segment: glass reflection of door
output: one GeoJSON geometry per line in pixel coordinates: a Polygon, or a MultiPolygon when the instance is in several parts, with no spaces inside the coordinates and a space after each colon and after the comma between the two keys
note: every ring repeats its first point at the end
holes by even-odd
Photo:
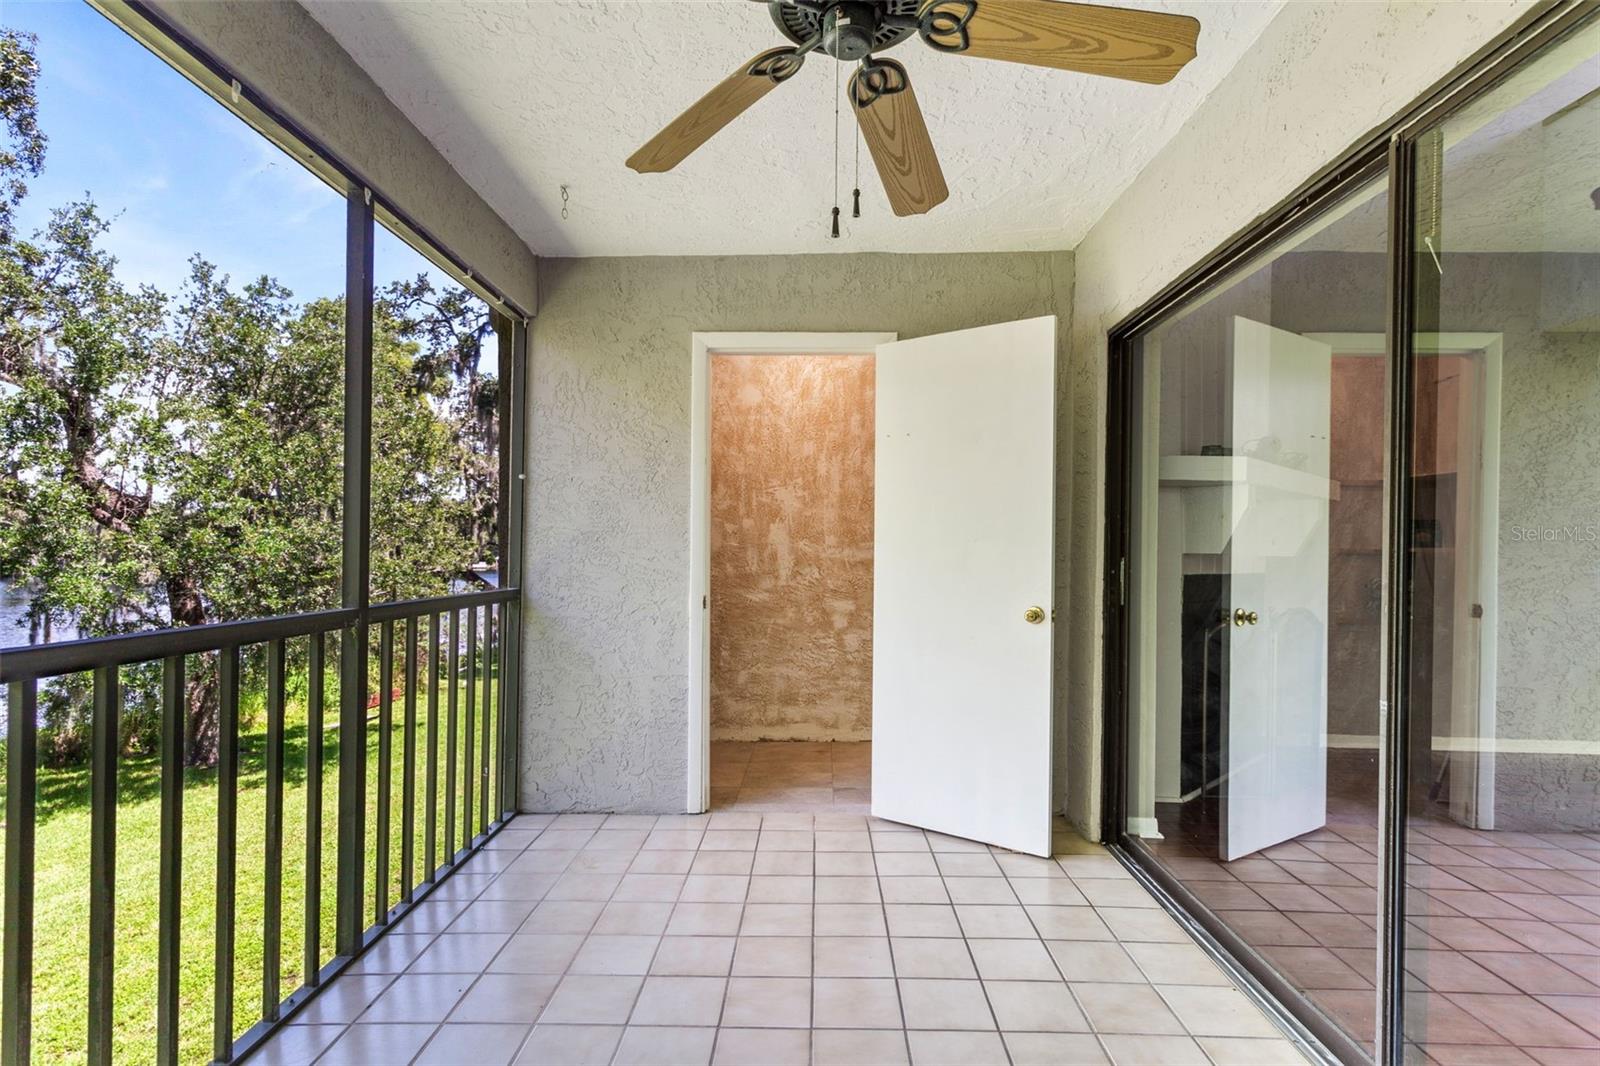
{"type": "Polygon", "coordinates": [[[1328,344],[1218,309],[1174,324],[1158,345],[1147,342],[1141,371],[1148,415],[1134,453],[1140,487],[1133,512],[1135,597],[1144,634],[1133,646],[1133,705],[1141,709],[1133,728],[1149,769],[1135,775],[1131,832],[1150,838],[1161,836],[1157,810],[1192,843],[1229,862],[1322,827],[1326,822],[1328,652],[1331,350],[1328,344]]]}
{"type": "Polygon", "coordinates": [[[1219,854],[1227,862],[1322,827],[1326,820],[1326,746],[1331,348],[1306,337],[1242,318],[1233,319],[1231,354],[1233,464],[1227,489],[1232,527],[1227,559],[1231,592],[1226,713],[1222,722],[1219,854]]]}

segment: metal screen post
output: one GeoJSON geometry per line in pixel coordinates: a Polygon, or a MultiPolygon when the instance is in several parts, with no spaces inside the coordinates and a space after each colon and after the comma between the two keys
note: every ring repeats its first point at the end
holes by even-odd
{"type": "Polygon", "coordinates": [[[365,737],[368,643],[370,492],[374,220],[369,191],[355,187],[348,195],[347,208],[342,583],[342,606],[358,610],[356,621],[343,629],[340,663],[338,853],[336,947],[338,955],[356,955],[363,943],[363,867],[365,836],[365,737]]]}

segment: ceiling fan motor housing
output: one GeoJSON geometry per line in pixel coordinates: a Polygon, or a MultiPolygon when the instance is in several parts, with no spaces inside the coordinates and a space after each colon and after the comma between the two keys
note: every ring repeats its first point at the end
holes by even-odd
{"type": "Polygon", "coordinates": [[[878,20],[876,8],[869,3],[847,0],[829,7],[822,18],[822,50],[840,61],[851,62],[865,58],[873,50],[878,20]]]}
{"type": "Polygon", "coordinates": [[[916,15],[925,0],[843,0],[825,5],[819,0],[806,0],[804,6],[794,0],[769,0],[768,7],[775,26],[795,45],[805,45],[815,40],[819,50],[842,61],[854,62],[897,45],[916,33],[916,15]],[[867,40],[864,51],[858,31],[862,30],[867,40]],[[841,11],[845,16],[841,25],[841,11]]]}

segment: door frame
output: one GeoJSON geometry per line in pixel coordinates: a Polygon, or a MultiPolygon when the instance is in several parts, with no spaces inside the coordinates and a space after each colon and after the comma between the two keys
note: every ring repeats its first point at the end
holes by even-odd
{"type": "MultiPolygon", "coordinates": [[[[1450,738],[1432,738],[1431,751],[1446,750],[1459,759],[1456,767],[1466,772],[1467,786],[1462,797],[1452,794],[1451,809],[1469,828],[1494,829],[1497,698],[1498,558],[1503,334],[1496,332],[1415,333],[1412,355],[1456,355],[1482,357],[1482,380],[1475,424],[1470,428],[1480,468],[1472,506],[1476,513],[1475,552],[1471,559],[1457,559],[1457,577],[1467,576],[1477,591],[1482,612],[1478,619],[1477,694],[1469,707],[1457,702],[1453,710],[1454,728],[1450,738]],[[1463,576],[1461,567],[1472,568],[1463,576]]],[[[1373,332],[1312,332],[1304,336],[1331,344],[1335,355],[1386,357],[1387,335],[1373,332]]],[[[1344,746],[1364,746],[1367,738],[1345,738],[1344,746]]],[[[1457,603],[1457,622],[1463,620],[1457,603]]],[[[1454,685],[1462,681],[1458,670],[1454,685]]],[[[1370,746],[1379,747],[1376,736],[1370,746]]]]}
{"type": "Polygon", "coordinates": [[[712,354],[771,355],[829,355],[874,354],[878,345],[900,339],[895,332],[692,332],[691,336],[690,459],[688,614],[687,765],[685,811],[692,814],[709,810],[710,678],[710,428],[709,367],[712,354]]]}

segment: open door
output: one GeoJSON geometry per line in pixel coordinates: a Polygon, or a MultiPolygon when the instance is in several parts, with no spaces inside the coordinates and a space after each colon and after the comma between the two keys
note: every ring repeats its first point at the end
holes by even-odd
{"type": "Polygon", "coordinates": [[[1226,562],[1230,596],[1226,720],[1223,730],[1221,858],[1230,861],[1323,826],[1326,820],[1329,553],[1331,346],[1279,328],[1235,317],[1232,334],[1232,458],[1225,460],[1232,529],[1226,562]]]}
{"type": "Polygon", "coordinates": [[[880,817],[1036,855],[1049,855],[1051,842],[1053,555],[1054,551],[1055,317],[1048,316],[878,346],[876,366],[876,410],[872,811],[880,817]]]}

